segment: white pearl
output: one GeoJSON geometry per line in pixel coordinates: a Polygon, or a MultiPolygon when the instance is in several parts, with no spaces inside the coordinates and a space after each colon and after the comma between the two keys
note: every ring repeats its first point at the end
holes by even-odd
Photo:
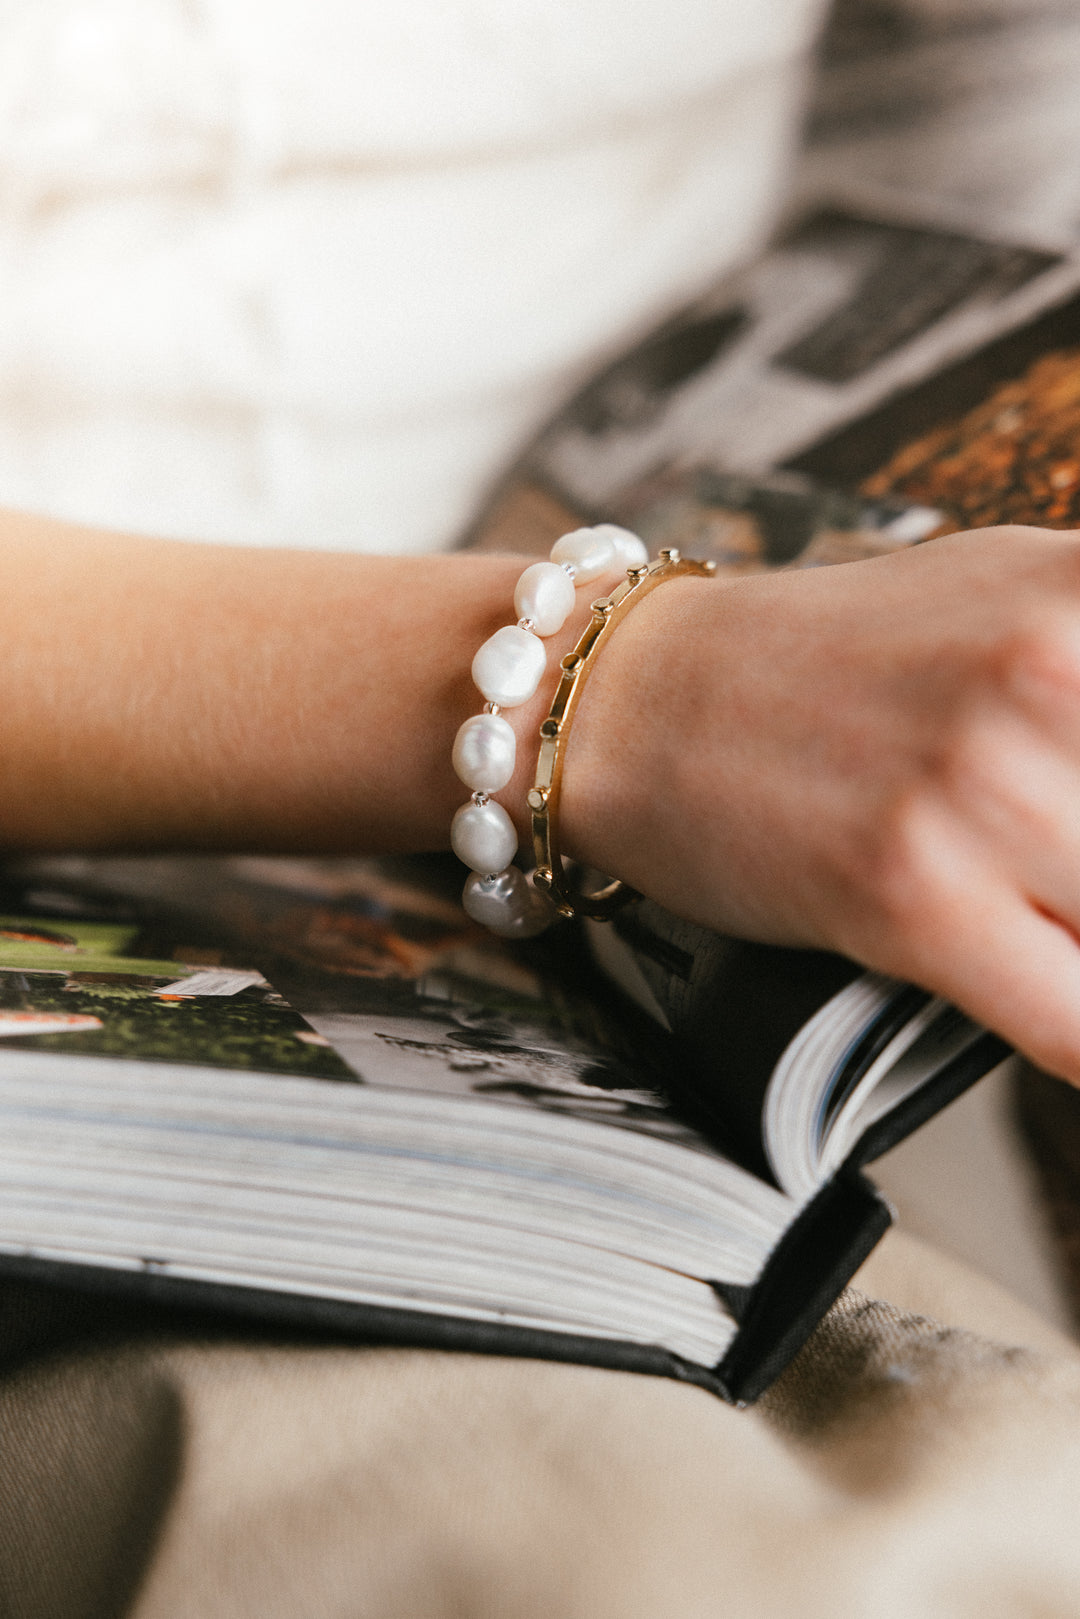
{"type": "Polygon", "coordinates": [[[500,872],[510,864],[517,850],[518,838],[513,824],[506,810],[494,800],[481,805],[471,802],[464,805],[457,811],[451,824],[451,845],[455,854],[476,873],[485,874],[500,872]]]}
{"type": "Polygon", "coordinates": [[[617,562],[615,545],[610,537],[596,528],[584,527],[568,533],[555,542],[550,553],[551,562],[560,565],[568,562],[575,570],[575,585],[579,586],[592,582],[614,568],[617,562]]]}
{"type": "Polygon", "coordinates": [[[466,720],[458,730],[453,747],[452,760],[454,769],[460,780],[472,791],[494,793],[506,786],[513,776],[516,758],[516,737],[511,725],[499,716],[484,713],[466,720]]]}
{"type": "Polygon", "coordinates": [[[496,931],[505,930],[532,908],[532,893],[520,868],[512,865],[495,874],[471,873],[465,884],[462,896],[463,908],[471,918],[496,931]]]}
{"type": "Polygon", "coordinates": [[[518,938],[534,936],[550,925],[554,915],[553,908],[538,895],[518,867],[511,866],[493,875],[471,874],[465,884],[462,897],[463,907],[468,915],[501,937],[518,938]]]}
{"type": "Polygon", "coordinates": [[[647,548],[640,537],[631,531],[618,525],[605,523],[597,525],[596,532],[604,534],[611,539],[615,548],[617,564],[624,569],[646,565],[649,561],[647,548]]]}
{"type": "Polygon", "coordinates": [[[521,705],[533,696],[545,671],[547,654],[543,645],[536,635],[517,626],[507,625],[498,630],[482,644],[472,661],[472,674],[474,681],[486,699],[507,708],[521,705]]]}
{"type": "Polygon", "coordinates": [[[563,569],[552,562],[538,562],[525,569],[516,586],[514,596],[515,611],[519,617],[532,620],[537,636],[551,636],[559,631],[574,608],[576,596],[574,583],[563,569]]]}

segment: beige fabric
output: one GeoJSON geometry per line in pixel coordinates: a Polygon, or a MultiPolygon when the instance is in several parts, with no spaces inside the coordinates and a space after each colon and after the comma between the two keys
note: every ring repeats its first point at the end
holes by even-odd
{"type": "Polygon", "coordinates": [[[973,1269],[902,1230],[892,1228],[854,1277],[854,1286],[868,1296],[887,1300],[901,1312],[929,1317],[1003,1343],[1043,1350],[1055,1355],[1078,1353],[1074,1342],[1008,1292],[973,1269]]]}
{"type": "Polygon", "coordinates": [[[19,1619],[522,1619],[662,1619],[872,1616],[876,1619],[1074,1618],[1080,1608],[1080,1358],[1065,1340],[953,1263],[892,1234],[859,1279],[893,1286],[905,1303],[927,1300],[965,1325],[949,1327],[850,1291],[793,1366],[755,1411],[735,1412],[698,1390],[663,1381],[565,1366],[384,1349],[269,1347],[128,1333],[118,1342],[92,1344],[117,1312],[88,1307],[72,1322],[70,1306],[44,1290],[9,1288],[0,1341],[7,1372],[0,1394],[0,1613],[19,1619]],[[997,1342],[967,1329],[989,1326],[997,1342]]]}

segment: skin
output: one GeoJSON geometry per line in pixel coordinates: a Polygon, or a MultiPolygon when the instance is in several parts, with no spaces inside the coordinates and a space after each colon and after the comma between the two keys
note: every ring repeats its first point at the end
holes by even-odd
{"type": "Polygon", "coordinates": [[[949,997],[1054,1072],[1080,1083],[1080,546],[1076,535],[1013,527],[951,537],[919,549],[840,568],[748,579],[714,590],[681,580],[657,592],[622,627],[598,667],[574,742],[581,750],[565,804],[581,853],[694,920],[761,940],[832,948],[949,997]]]}
{"type": "MultiPolygon", "coordinates": [[[[665,585],[633,611],[600,657],[572,734],[564,778],[563,833],[566,850],[702,923],[767,941],[832,948],[948,996],[1055,1073],[1080,1081],[1080,536],[1012,528],[951,537],[907,553],[831,569],[712,582],[690,578],[665,585]]],[[[0,843],[9,850],[211,848],[360,852],[446,847],[450,817],[466,795],[448,765],[455,727],[481,705],[467,671],[477,645],[507,619],[521,559],[479,556],[390,558],[200,546],[114,535],[12,515],[0,518],[0,636],[5,649],[5,701],[0,707],[0,843]]],[[[549,644],[549,677],[534,702],[508,714],[519,734],[519,774],[500,799],[519,816],[558,659],[572,644],[603,581],[581,592],[577,615],[549,644]]]]}
{"type": "Polygon", "coordinates": [[[195,545],[110,534],[10,515],[0,518],[0,640],[5,648],[7,701],[0,705],[0,758],[4,759],[0,844],[10,850],[228,848],[358,852],[442,847],[462,790],[449,765],[449,742],[460,721],[478,704],[468,667],[478,643],[503,621],[522,563],[512,558],[387,558],[195,545]]]}

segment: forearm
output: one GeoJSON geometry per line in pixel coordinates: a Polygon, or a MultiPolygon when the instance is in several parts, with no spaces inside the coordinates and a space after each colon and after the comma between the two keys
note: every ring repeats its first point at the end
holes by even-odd
{"type": "Polygon", "coordinates": [[[507,618],[521,559],[474,557],[391,558],[206,546],[114,535],[5,514],[0,520],[0,642],[4,647],[4,701],[0,708],[0,846],[8,849],[200,847],[359,851],[445,847],[451,814],[464,795],[448,764],[455,727],[480,704],[468,670],[478,644],[507,618]]]}
{"type": "MultiPolygon", "coordinates": [[[[832,948],[948,997],[1055,1071],[1080,1082],[1080,552],[1077,537],[1017,529],[951,538],[911,553],[831,570],[720,583],[677,580],[638,605],[601,655],[568,744],[562,806],[563,848],[696,921],[771,942],[832,948]]],[[[455,729],[482,705],[469,673],[477,646],[511,617],[521,558],[466,556],[411,559],[247,550],[144,541],[13,518],[0,520],[0,643],[4,648],[4,701],[0,708],[0,848],[203,848],[364,852],[446,848],[451,815],[467,794],[449,765],[455,729]]],[[[578,595],[574,618],[547,642],[549,671],[532,702],[508,713],[518,737],[518,775],[499,796],[525,834],[524,795],[558,664],[608,580],[578,595]]]]}

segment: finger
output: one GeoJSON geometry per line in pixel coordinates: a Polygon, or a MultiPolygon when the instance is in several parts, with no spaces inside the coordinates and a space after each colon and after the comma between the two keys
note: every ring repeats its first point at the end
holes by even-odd
{"type": "Polygon", "coordinates": [[[1080,1086],[1080,932],[1054,914],[1008,872],[986,858],[982,840],[960,827],[946,804],[923,802],[910,817],[905,846],[894,849],[889,881],[879,884],[875,903],[850,910],[840,947],[872,967],[919,984],[950,1001],[1050,1071],[1080,1086]]]}
{"type": "Polygon", "coordinates": [[[1009,884],[1080,935],[1080,747],[1074,754],[1040,735],[1016,715],[996,716],[989,722],[971,727],[954,751],[941,782],[943,804],[970,841],[975,840],[985,863],[1008,875],[1009,884]]]}
{"type": "Polygon", "coordinates": [[[1004,640],[997,650],[1000,689],[1007,702],[1033,722],[1042,734],[1075,755],[1080,755],[1080,602],[1071,612],[1059,603],[1004,640]]]}
{"type": "Polygon", "coordinates": [[[1045,1070],[1080,1086],[1080,943],[1072,929],[1045,912],[1039,905],[1001,886],[988,893],[986,885],[978,895],[956,896],[937,915],[929,914],[923,942],[905,975],[960,1007],[978,1022],[993,1030],[1045,1070]]]}

